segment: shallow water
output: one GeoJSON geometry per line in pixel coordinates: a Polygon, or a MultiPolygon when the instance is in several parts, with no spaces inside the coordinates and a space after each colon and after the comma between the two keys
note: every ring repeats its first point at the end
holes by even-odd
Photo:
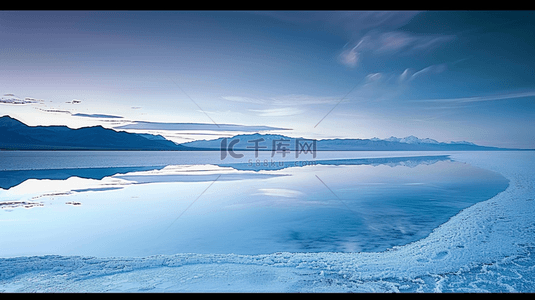
{"type": "Polygon", "coordinates": [[[260,164],[255,164],[256,158],[246,157],[239,161],[226,159],[222,161],[218,152],[26,152],[0,152],[0,241],[0,256],[44,255],[135,256],[182,253],[222,253],[255,254],[282,252],[324,252],[382,251],[393,246],[402,245],[424,238],[435,228],[466,207],[492,197],[507,187],[508,181],[499,174],[450,160],[444,153],[400,152],[365,152],[319,153],[315,161],[307,157],[307,163],[296,164],[287,158],[283,164],[262,162],[273,160],[267,152],[260,156],[260,164]]]}

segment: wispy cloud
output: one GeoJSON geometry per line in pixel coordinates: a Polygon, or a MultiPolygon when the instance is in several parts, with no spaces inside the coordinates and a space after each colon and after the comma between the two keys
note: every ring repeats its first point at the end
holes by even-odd
{"type": "Polygon", "coordinates": [[[333,104],[340,102],[340,98],[332,97],[324,97],[304,95],[291,94],[289,95],[285,95],[268,98],[255,98],[235,96],[229,96],[221,97],[225,100],[236,102],[255,104],[260,104],[264,106],[269,106],[269,108],[255,109],[250,109],[249,111],[253,112],[262,117],[279,117],[299,115],[304,114],[305,112],[304,106],[324,104],[333,104]]]}
{"type": "Polygon", "coordinates": [[[106,118],[117,119],[121,119],[124,117],[120,116],[103,114],[89,114],[79,113],[75,113],[70,115],[80,117],[97,118],[106,118]]]}
{"type": "Polygon", "coordinates": [[[297,13],[293,12],[277,11],[267,11],[265,12],[255,12],[257,13],[267,15],[280,20],[291,23],[310,26],[319,28],[323,30],[336,31],[341,32],[347,36],[352,37],[360,35],[373,29],[381,29],[387,31],[396,29],[406,24],[420,12],[416,11],[305,11],[297,13]]]}
{"type": "Polygon", "coordinates": [[[383,54],[406,53],[428,51],[454,39],[456,36],[449,35],[427,34],[415,34],[399,30],[421,12],[415,11],[324,11],[318,12],[310,11],[297,13],[291,12],[258,12],[283,21],[306,26],[316,27],[320,30],[332,32],[338,35],[343,35],[347,38],[348,42],[339,53],[339,62],[349,67],[357,67],[363,59],[363,54],[383,54]]]}
{"type": "Polygon", "coordinates": [[[83,101],[82,100],[74,99],[72,101],[68,101],[65,103],[72,104],[79,104],[83,101]]]}
{"type": "Polygon", "coordinates": [[[492,95],[478,96],[455,98],[433,99],[411,100],[417,102],[424,102],[447,103],[467,103],[488,101],[492,101],[512,99],[530,97],[535,97],[535,91],[525,91],[521,92],[498,94],[492,95]]]}
{"type": "Polygon", "coordinates": [[[360,61],[361,57],[364,53],[377,54],[394,54],[403,53],[407,54],[431,50],[452,40],[456,37],[452,35],[417,35],[410,33],[398,31],[378,32],[374,31],[366,34],[355,42],[346,44],[346,46],[339,55],[339,61],[343,64],[352,67],[356,67],[360,61]]]}
{"type": "Polygon", "coordinates": [[[372,74],[368,74],[365,78],[365,84],[368,84],[379,81],[384,76],[380,73],[370,73],[372,74]]]}
{"type": "Polygon", "coordinates": [[[339,55],[339,61],[343,64],[350,67],[355,67],[358,65],[359,61],[360,54],[357,50],[359,44],[358,44],[352,48],[343,50],[339,55]]]}
{"type": "Polygon", "coordinates": [[[54,109],[47,109],[39,108],[39,110],[44,112],[51,113],[63,113],[71,115],[71,112],[66,110],[54,109]]]}
{"type": "Polygon", "coordinates": [[[307,95],[299,94],[290,94],[288,95],[283,95],[275,97],[265,98],[256,98],[237,96],[224,96],[220,98],[229,101],[245,103],[258,104],[268,105],[291,106],[303,105],[324,104],[335,103],[340,99],[337,97],[324,97],[307,95]]]}
{"type": "Polygon", "coordinates": [[[22,98],[17,96],[13,94],[4,94],[0,99],[0,103],[4,104],[21,105],[33,104],[42,103],[43,101],[44,100],[39,100],[32,98],[28,97],[22,98]]]}
{"type": "Polygon", "coordinates": [[[436,73],[434,74],[440,73],[446,70],[446,65],[444,64],[441,64],[437,65],[432,65],[428,67],[422,69],[414,73],[411,77],[411,79],[413,79],[419,76],[423,76],[423,75],[431,73],[436,73]]]}
{"type": "Polygon", "coordinates": [[[168,123],[156,122],[136,121],[132,124],[124,125],[116,127],[114,128],[119,129],[146,130],[169,130],[182,131],[180,130],[189,131],[239,131],[250,132],[274,130],[290,130],[285,128],[272,127],[268,126],[251,126],[232,124],[218,124],[218,125],[206,123],[168,123]]]}
{"type": "Polygon", "coordinates": [[[416,78],[426,76],[426,75],[437,74],[441,73],[447,70],[447,64],[435,64],[437,65],[432,65],[416,71],[410,68],[405,69],[401,75],[399,77],[399,82],[407,82],[416,79],[416,78]]]}
{"type": "Polygon", "coordinates": [[[254,98],[238,96],[223,96],[222,99],[229,101],[244,103],[266,104],[268,103],[268,100],[266,99],[254,98]]]}
{"type": "MultiPolygon", "coordinates": [[[[27,97],[23,98],[13,94],[7,93],[9,94],[4,94],[0,99],[0,103],[9,104],[21,105],[32,104],[44,104],[46,100],[40,99],[36,99],[31,97],[27,97]]],[[[72,101],[68,101],[64,103],[73,104],[78,104],[82,102],[82,100],[74,99],[72,101]]]]}
{"type": "Polygon", "coordinates": [[[314,127],[315,128],[334,110],[339,103],[347,97],[349,102],[357,103],[362,107],[365,103],[374,102],[393,100],[405,92],[409,86],[406,83],[420,77],[424,77],[428,75],[436,74],[444,72],[447,68],[447,64],[436,64],[424,68],[417,71],[407,68],[399,75],[393,72],[387,73],[376,72],[368,74],[363,78],[362,82],[358,83],[335,105],[325,115],[314,127]]]}
{"type": "Polygon", "coordinates": [[[125,117],[115,115],[101,114],[96,114],[76,113],[72,113],[71,111],[58,109],[47,109],[39,108],[39,110],[44,112],[51,113],[62,113],[77,117],[93,118],[106,119],[121,119],[125,117]]]}
{"type": "Polygon", "coordinates": [[[304,111],[300,109],[293,107],[283,107],[281,108],[266,109],[260,110],[251,110],[249,111],[257,112],[259,116],[266,117],[278,117],[285,116],[298,115],[304,113],[304,111]]]}

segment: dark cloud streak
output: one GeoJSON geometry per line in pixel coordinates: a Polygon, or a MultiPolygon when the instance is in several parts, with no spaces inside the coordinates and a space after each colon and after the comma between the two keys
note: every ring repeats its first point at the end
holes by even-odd
{"type": "Polygon", "coordinates": [[[273,130],[289,130],[291,129],[266,126],[251,126],[232,124],[219,124],[217,127],[215,124],[201,123],[170,123],[154,122],[136,121],[135,123],[121,126],[114,128],[119,129],[144,130],[198,130],[221,131],[244,131],[251,132],[273,130]]]}

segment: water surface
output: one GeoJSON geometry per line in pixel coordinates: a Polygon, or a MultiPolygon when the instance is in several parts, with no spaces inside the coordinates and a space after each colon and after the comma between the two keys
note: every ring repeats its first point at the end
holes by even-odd
{"type": "Polygon", "coordinates": [[[221,160],[218,152],[62,152],[2,151],[0,155],[0,242],[0,256],[41,255],[140,256],[181,253],[223,253],[256,254],[279,252],[324,252],[382,251],[394,246],[406,244],[425,237],[435,228],[466,207],[492,197],[507,187],[508,181],[499,174],[450,160],[444,153],[414,152],[368,152],[318,153],[317,158],[297,162],[263,153],[257,158],[250,155],[240,160],[221,160]]]}

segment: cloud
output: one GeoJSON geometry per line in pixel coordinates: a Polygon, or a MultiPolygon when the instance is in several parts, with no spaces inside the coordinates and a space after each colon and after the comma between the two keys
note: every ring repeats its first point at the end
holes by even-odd
{"type": "Polygon", "coordinates": [[[257,112],[259,116],[266,117],[276,117],[285,116],[298,115],[303,113],[303,110],[295,108],[296,107],[285,107],[281,108],[266,109],[260,110],[252,110],[250,111],[257,112]]]}
{"type": "Polygon", "coordinates": [[[373,29],[381,29],[387,31],[396,29],[406,24],[420,12],[416,11],[305,11],[301,12],[275,11],[257,12],[257,13],[269,16],[285,22],[315,27],[322,30],[327,30],[341,33],[351,38],[373,29]]]}
{"type": "Polygon", "coordinates": [[[411,77],[411,79],[413,79],[419,76],[422,76],[426,74],[431,73],[437,74],[442,72],[446,70],[446,65],[444,64],[440,64],[438,65],[432,65],[420,70],[420,71],[415,72],[411,77]]]}
{"type": "Polygon", "coordinates": [[[430,35],[417,35],[398,30],[403,26],[407,24],[417,15],[422,12],[416,11],[315,11],[293,12],[277,11],[273,12],[256,12],[256,13],[269,16],[285,22],[311,27],[317,30],[325,31],[338,36],[343,36],[349,41],[339,54],[338,58],[340,63],[352,68],[357,67],[363,58],[363,53],[367,52],[376,54],[380,53],[387,54],[397,53],[401,51],[424,51],[436,47],[453,38],[452,36],[430,35]]]}
{"type": "Polygon", "coordinates": [[[6,104],[21,105],[34,104],[43,102],[43,100],[38,100],[33,98],[27,97],[23,99],[13,94],[4,94],[0,99],[0,103],[6,104]]]}
{"type": "Polygon", "coordinates": [[[357,34],[364,31],[368,31],[374,29],[391,30],[405,25],[419,13],[418,11],[350,11],[348,12],[338,12],[338,15],[333,15],[328,22],[334,26],[341,26],[344,30],[350,34],[357,34]]]}
{"type": "Polygon", "coordinates": [[[366,76],[365,79],[366,84],[367,84],[381,80],[382,76],[382,74],[380,73],[371,73],[366,76]]]}
{"type": "Polygon", "coordinates": [[[325,97],[305,95],[293,94],[289,94],[291,95],[286,95],[272,98],[273,104],[282,105],[305,105],[326,104],[335,103],[339,101],[341,97],[325,97]]]}
{"type": "Polygon", "coordinates": [[[388,100],[394,99],[404,92],[408,86],[401,84],[419,78],[424,78],[429,75],[442,73],[447,70],[447,63],[428,66],[419,70],[414,70],[410,68],[405,69],[401,74],[393,72],[386,73],[376,72],[367,74],[359,84],[344,97],[343,95],[322,97],[298,94],[292,94],[268,98],[256,98],[236,96],[226,96],[221,98],[225,100],[236,102],[256,104],[269,105],[269,108],[257,109],[249,109],[254,112],[263,117],[280,117],[297,115],[306,113],[303,108],[307,105],[330,105],[332,107],[342,103],[358,103],[361,105],[365,103],[388,100]]]}
{"type": "Polygon", "coordinates": [[[355,67],[358,65],[359,59],[360,54],[356,51],[356,47],[354,47],[354,48],[342,51],[339,56],[339,61],[343,64],[350,67],[355,67]]]}
{"type": "Polygon", "coordinates": [[[268,98],[255,98],[236,96],[223,96],[222,99],[235,102],[270,105],[288,106],[305,105],[326,104],[339,102],[340,97],[323,97],[306,95],[298,94],[290,94],[286,95],[268,98]]]}
{"type": "Polygon", "coordinates": [[[408,68],[403,71],[403,72],[399,77],[399,82],[403,82],[409,79],[413,75],[410,73],[412,73],[410,69],[408,68]]]}
{"type": "Polygon", "coordinates": [[[61,113],[70,115],[74,117],[94,118],[105,119],[121,119],[125,117],[119,116],[110,115],[102,114],[89,114],[77,113],[73,113],[67,110],[57,109],[49,109],[39,108],[40,111],[42,111],[50,113],[61,113]]]}
{"type": "Polygon", "coordinates": [[[72,116],[82,117],[95,118],[113,118],[111,119],[124,118],[121,116],[110,115],[104,114],[91,114],[77,113],[73,114],[71,113],[72,116]]]}
{"type": "Polygon", "coordinates": [[[408,47],[415,42],[417,38],[413,36],[406,33],[400,32],[386,32],[374,37],[370,35],[365,36],[361,41],[367,41],[362,47],[367,47],[374,51],[381,52],[395,52],[403,49],[408,47]]]}
{"type": "Polygon", "coordinates": [[[148,130],[177,130],[200,131],[237,131],[252,132],[274,130],[290,130],[286,128],[271,127],[269,126],[251,126],[232,124],[218,124],[218,125],[206,123],[171,123],[155,122],[137,121],[133,121],[135,123],[116,127],[114,128],[119,129],[148,130]]]}
{"type": "Polygon", "coordinates": [[[247,103],[262,104],[267,104],[268,102],[269,101],[265,99],[255,98],[246,97],[238,96],[223,96],[222,99],[235,102],[247,103]]]}
{"type": "Polygon", "coordinates": [[[67,110],[53,109],[47,109],[39,108],[40,111],[51,113],[63,113],[68,114],[72,116],[81,117],[94,118],[115,119],[121,119],[125,117],[120,116],[104,114],[94,114],[76,113],[72,113],[72,112],[67,110]]]}
{"type": "Polygon", "coordinates": [[[454,39],[455,37],[451,35],[416,35],[405,32],[394,31],[392,32],[386,32],[376,35],[367,35],[362,40],[367,42],[362,47],[369,50],[381,53],[389,53],[404,51],[425,51],[439,46],[454,39]]]}
{"type": "Polygon", "coordinates": [[[65,103],[74,104],[79,104],[83,101],[81,100],[73,99],[72,101],[68,101],[65,103]]]}
{"type": "Polygon", "coordinates": [[[39,110],[50,113],[60,113],[71,114],[71,112],[66,110],[52,109],[45,109],[39,108],[39,110]]]}
{"type": "Polygon", "coordinates": [[[373,31],[358,39],[356,43],[350,43],[346,44],[346,49],[342,50],[339,56],[339,61],[343,64],[350,67],[356,67],[361,59],[362,53],[368,53],[372,55],[389,55],[401,53],[407,54],[431,50],[452,40],[456,37],[452,35],[416,35],[411,33],[399,31],[393,31],[383,32],[373,31]]]}
{"type": "Polygon", "coordinates": [[[413,80],[419,77],[421,77],[430,74],[438,74],[443,72],[447,70],[447,64],[435,64],[437,65],[432,65],[424,68],[418,71],[415,71],[409,68],[405,69],[401,75],[399,77],[399,82],[405,82],[413,80]]]}
{"type": "Polygon", "coordinates": [[[449,103],[467,103],[476,102],[491,101],[512,99],[530,97],[535,97],[535,91],[524,91],[526,92],[521,92],[502,94],[491,95],[481,96],[465,97],[457,98],[432,99],[414,100],[412,101],[423,102],[449,103]]]}

